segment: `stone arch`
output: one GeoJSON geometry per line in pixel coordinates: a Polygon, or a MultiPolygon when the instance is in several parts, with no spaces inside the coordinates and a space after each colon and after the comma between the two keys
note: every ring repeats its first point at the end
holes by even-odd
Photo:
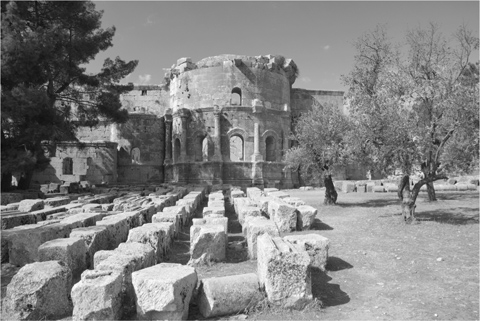
{"type": "Polygon", "coordinates": [[[276,131],[270,129],[265,131],[262,135],[262,139],[264,146],[264,152],[265,160],[274,162],[278,160],[279,152],[279,143],[281,142],[280,137],[276,132],[276,131]]]}
{"type": "Polygon", "coordinates": [[[227,133],[229,145],[229,151],[228,151],[231,161],[245,161],[246,157],[245,149],[245,142],[249,136],[247,132],[241,128],[237,127],[229,130],[227,133]]]}
{"type": "Polygon", "coordinates": [[[236,106],[241,106],[242,104],[242,92],[240,88],[238,87],[234,87],[231,92],[231,95],[230,104],[236,106]]]}

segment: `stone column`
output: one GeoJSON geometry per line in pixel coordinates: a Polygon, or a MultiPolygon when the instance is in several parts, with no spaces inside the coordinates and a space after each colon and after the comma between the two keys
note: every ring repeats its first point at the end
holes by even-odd
{"type": "Polygon", "coordinates": [[[214,144],[214,153],[213,160],[216,161],[222,161],[221,144],[221,120],[220,115],[221,117],[221,108],[218,106],[214,106],[215,127],[214,144]]]}
{"type": "Polygon", "coordinates": [[[181,119],[181,137],[180,135],[181,143],[181,149],[180,158],[181,162],[186,162],[187,160],[187,120],[188,116],[185,112],[180,115],[181,119]]]}
{"type": "Polygon", "coordinates": [[[165,125],[165,157],[164,164],[171,164],[172,162],[172,115],[170,114],[165,113],[164,117],[165,125]]]}
{"type": "Polygon", "coordinates": [[[258,123],[254,123],[254,153],[252,156],[252,162],[263,161],[263,156],[260,152],[260,134],[259,125],[258,123]]]}

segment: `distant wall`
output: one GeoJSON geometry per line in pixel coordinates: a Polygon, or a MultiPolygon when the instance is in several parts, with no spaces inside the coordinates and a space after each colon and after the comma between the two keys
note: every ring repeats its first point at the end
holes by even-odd
{"type": "Polygon", "coordinates": [[[163,116],[166,109],[169,108],[169,90],[163,86],[155,85],[135,85],[133,90],[127,93],[121,95],[120,101],[121,101],[123,107],[130,113],[140,113],[157,115],[159,117],[163,116]]]}
{"type": "Polygon", "coordinates": [[[325,104],[332,104],[338,107],[339,111],[345,112],[343,105],[343,99],[344,91],[327,91],[309,90],[297,88],[292,88],[291,93],[291,111],[293,116],[298,116],[302,113],[307,112],[314,109],[319,107],[325,104]]]}
{"type": "Polygon", "coordinates": [[[117,183],[117,144],[105,141],[100,141],[96,142],[63,142],[50,147],[50,164],[47,169],[41,172],[35,172],[31,182],[43,184],[53,182],[59,183],[63,181],[70,182],[75,182],[87,180],[93,184],[108,183],[117,183]]]}

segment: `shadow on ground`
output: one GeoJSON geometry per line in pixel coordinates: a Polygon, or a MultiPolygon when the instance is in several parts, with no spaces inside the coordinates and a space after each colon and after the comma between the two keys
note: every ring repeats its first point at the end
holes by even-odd
{"type": "Polygon", "coordinates": [[[393,205],[400,205],[400,201],[396,199],[395,200],[383,199],[377,199],[373,200],[368,200],[364,202],[352,203],[342,203],[340,202],[336,204],[340,207],[348,208],[351,207],[381,207],[393,205]]]}
{"type": "Polygon", "coordinates": [[[326,268],[327,271],[338,271],[353,268],[353,266],[349,263],[345,261],[340,258],[332,256],[330,256],[327,261],[326,268]]]}
{"type": "Polygon", "coordinates": [[[333,279],[324,272],[317,268],[313,268],[312,271],[312,294],[315,298],[320,299],[324,306],[325,307],[332,306],[336,306],[348,303],[351,300],[348,294],[340,289],[340,285],[336,284],[328,283],[333,279]]]}
{"type": "Polygon", "coordinates": [[[415,216],[418,221],[433,221],[441,223],[451,224],[456,225],[475,224],[479,224],[479,213],[478,209],[474,208],[464,207],[456,207],[456,208],[428,211],[416,212],[415,216]]]}
{"type": "Polygon", "coordinates": [[[327,224],[316,218],[311,226],[310,230],[333,230],[333,228],[327,224]]]}

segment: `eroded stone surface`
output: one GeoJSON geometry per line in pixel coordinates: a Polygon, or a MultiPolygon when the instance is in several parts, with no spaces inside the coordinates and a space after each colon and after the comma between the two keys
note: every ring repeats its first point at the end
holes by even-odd
{"type": "Polygon", "coordinates": [[[294,244],[300,245],[307,252],[311,259],[311,265],[313,268],[317,268],[323,271],[325,271],[326,264],[328,259],[329,239],[318,234],[303,234],[301,235],[288,235],[283,238],[284,240],[294,244]]]}
{"type": "Polygon", "coordinates": [[[313,224],[317,214],[317,209],[311,206],[305,205],[301,205],[296,208],[298,212],[297,217],[297,230],[307,230],[311,228],[312,224],[313,224]]]}
{"type": "Polygon", "coordinates": [[[137,318],[147,320],[185,320],[188,315],[190,301],[192,294],[197,282],[197,275],[194,268],[178,264],[166,263],[163,263],[132,273],[132,282],[136,296],[136,302],[137,318]]]}
{"type": "Polygon", "coordinates": [[[245,274],[203,279],[201,289],[197,299],[201,315],[206,318],[222,316],[239,313],[243,311],[248,307],[253,307],[263,296],[259,287],[258,276],[254,273],[245,274]]]}
{"type": "Polygon", "coordinates": [[[72,302],[70,299],[70,291],[72,283],[71,271],[66,265],[58,261],[45,261],[24,265],[12,279],[7,288],[4,303],[3,301],[4,310],[2,314],[2,319],[7,320],[27,320],[55,319],[67,316],[72,310],[72,302]]]}
{"type": "Polygon", "coordinates": [[[190,252],[191,258],[188,264],[193,266],[207,264],[214,262],[224,261],[226,256],[226,235],[223,225],[192,225],[190,229],[190,252]]]}
{"type": "Polygon", "coordinates": [[[81,277],[81,281],[74,285],[71,292],[71,297],[74,304],[72,320],[119,320],[122,313],[122,276],[121,272],[111,270],[109,271],[86,270],[81,277]]]}
{"type": "Polygon", "coordinates": [[[274,200],[269,203],[269,209],[268,207],[270,217],[276,224],[280,232],[286,232],[295,231],[297,224],[297,212],[296,208],[280,200],[274,200]]]}

